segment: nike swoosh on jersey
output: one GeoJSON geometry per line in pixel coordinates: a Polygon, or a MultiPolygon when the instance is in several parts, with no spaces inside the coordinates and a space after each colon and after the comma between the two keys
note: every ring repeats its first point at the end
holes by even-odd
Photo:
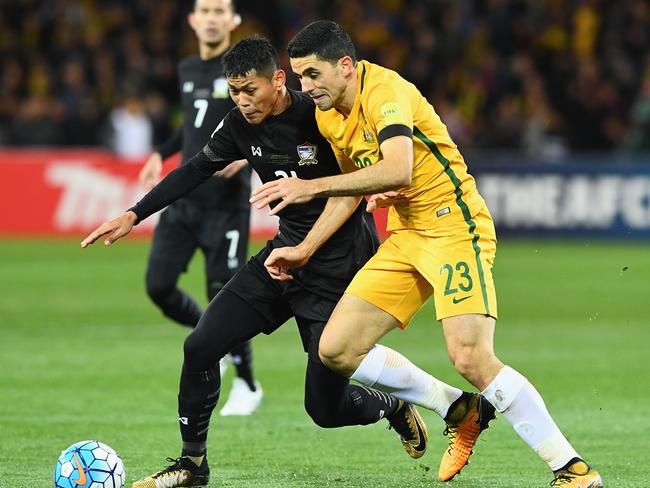
{"type": "Polygon", "coordinates": [[[459,299],[458,300],[455,296],[452,300],[454,304],[457,304],[472,297],[474,295],[470,295],[459,299]]]}

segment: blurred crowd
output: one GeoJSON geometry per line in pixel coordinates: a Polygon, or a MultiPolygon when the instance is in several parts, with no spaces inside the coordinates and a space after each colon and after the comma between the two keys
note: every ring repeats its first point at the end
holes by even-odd
{"type": "MultiPolygon", "coordinates": [[[[233,40],[259,31],[268,36],[279,48],[284,66],[289,66],[284,50],[289,39],[309,21],[328,17],[341,23],[356,41],[358,56],[394,69],[416,84],[439,112],[460,148],[516,150],[552,158],[573,151],[624,150],[632,152],[650,150],[650,1],[640,0],[239,0],[236,5],[244,20],[233,40]]],[[[167,138],[179,118],[176,62],[196,50],[196,41],[185,20],[192,0],[5,0],[0,5],[0,145],[110,145],[128,157],[143,157],[153,145],[167,138]],[[136,134],[129,145],[118,145],[119,132],[136,134]]]]}

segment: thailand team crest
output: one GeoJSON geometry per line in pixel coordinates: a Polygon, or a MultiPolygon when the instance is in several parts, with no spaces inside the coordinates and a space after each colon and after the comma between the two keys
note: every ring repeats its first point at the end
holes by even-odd
{"type": "Polygon", "coordinates": [[[317,146],[310,143],[306,142],[301,145],[297,146],[297,151],[300,159],[298,162],[298,166],[317,164],[318,162],[316,158],[317,152],[317,146]]]}

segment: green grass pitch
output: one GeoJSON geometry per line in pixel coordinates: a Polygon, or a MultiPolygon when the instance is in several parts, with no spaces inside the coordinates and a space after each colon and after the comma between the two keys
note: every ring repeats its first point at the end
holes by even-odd
{"type": "MultiPolygon", "coordinates": [[[[76,241],[32,241],[4,240],[0,242],[0,488],[38,488],[52,486],[52,469],[61,450],[74,442],[92,438],[108,443],[120,453],[126,465],[128,483],[163,466],[165,457],[179,454],[176,401],[182,342],[187,331],[163,318],[145,296],[143,278],[148,242],[128,239],[108,248],[98,245],[82,251],[76,241]]],[[[500,313],[495,345],[500,358],[522,372],[537,386],[559,426],[576,447],[601,472],[607,487],[650,487],[650,408],[650,252],[647,242],[624,243],[504,240],[499,247],[495,271],[500,313]]],[[[432,412],[424,412],[431,436],[428,454],[417,462],[408,458],[385,422],[373,426],[326,430],[314,426],[302,408],[305,357],[295,328],[290,322],[273,335],[259,337],[254,341],[255,368],[266,394],[260,411],[250,418],[213,418],[208,448],[215,487],[421,487],[444,486],[436,480],[438,460],[446,445],[442,421],[432,412]]],[[[551,475],[502,418],[483,434],[470,463],[449,487],[547,487],[551,475]]],[[[429,303],[406,332],[393,332],[383,341],[445,381],[468,388],[448,362],[440,330],[429,303]]],[[[195,261],[182,282],[186,288],[204,297],[200,260],[195,261]]],[[[224,391],[228,392],[232,368],[225,378],[224,391]]]]}

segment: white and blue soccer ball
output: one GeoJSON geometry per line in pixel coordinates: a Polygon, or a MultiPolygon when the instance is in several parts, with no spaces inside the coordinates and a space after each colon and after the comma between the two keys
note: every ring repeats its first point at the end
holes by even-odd
{"type": "Polygon", "coordinates": [[[88,440],[75,443],[62,452],[57,462],[54,472],[54,488],[123,488],[125,480],[125,469],[122,461],[116,452],[110,447],[104,443],[92,440],[88,440]]]}

